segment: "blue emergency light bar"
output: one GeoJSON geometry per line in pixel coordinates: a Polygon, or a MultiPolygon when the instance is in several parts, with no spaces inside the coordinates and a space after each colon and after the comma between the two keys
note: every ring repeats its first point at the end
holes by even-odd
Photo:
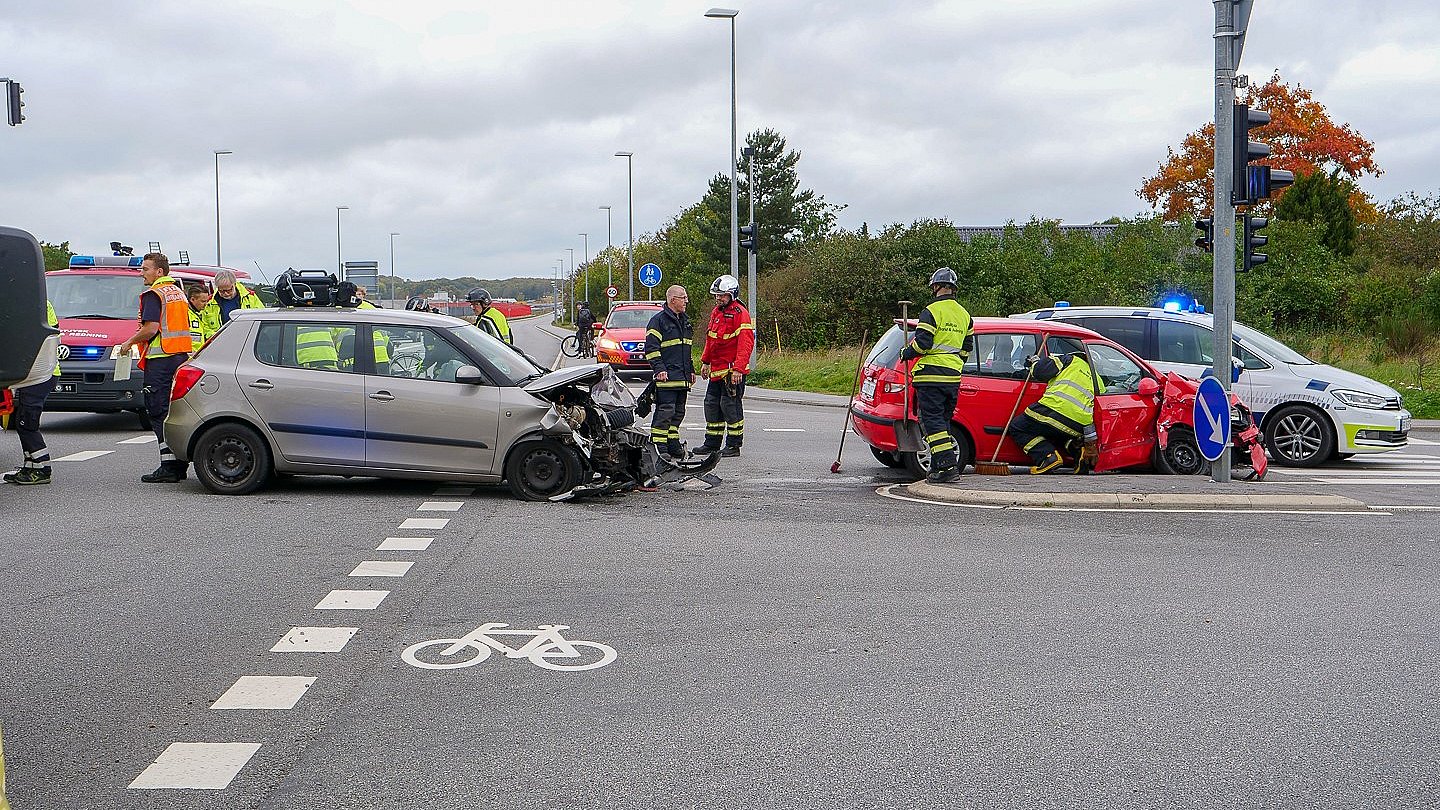
{"type": "Polygon", "coordinates": [[[73,268],[78,267],[140,267],[143,261],[143,257],[76,255],[70,258],[68,266],[73,268]]]}

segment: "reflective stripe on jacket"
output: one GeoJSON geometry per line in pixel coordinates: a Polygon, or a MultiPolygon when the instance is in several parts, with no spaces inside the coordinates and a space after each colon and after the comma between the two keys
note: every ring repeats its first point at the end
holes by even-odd
{"type": "Polygon", "coordinates": [[[502,340],[508,344],[513,345],[514,341],[507,320],[504,315],[492,306],[487,308],[476,320],[476,325],[502,340]]]}
{"type": "MultiPolygon", "coordinates": [[[[212,298],[201,311],[202,329],[206,336],[206,340],[213,336],[222,327],[220,306],[217,296],[212,298]]],[[[236,293],[240,300],[240,309],[264,308],[264,304],[256,294],[237,281],[236,286],[236,293]]]]}
{"type": "Polygon", "coordinates": [[[732,369],[748,376],[755,341],[754,328],[747,309],[739,301],[732,298],[729,304],[715,307],[711,315],[705,345],[702,351],[701,362],[711,366],[710,379],[719,379],[732,369]]]}
{"type": "MultiPolygon", "coordinates": [[[[58,327],[58,319],[54,310],[53,306],[49,300],[47,300],[47,322],[50,327],[58,327]]],[[[58,362],[57,363],[52,376],[57,377],[62,376],[58,362]]]]}
{"type": "Polygon", "coordinates": [[[920,356],[911,376],[915,384],[936,383],[959,383],[965,362],[973,346],[973,322],[967,311],[951,296],[945,295],[930,303],[920,315],[908,353],[910,357],[920,356]]]}
{"type": "Polygon", "coordinates": [[[645,356],[655,374],[665,372],[669,378],[664,381],[656,381],[656,388],[687,388],[694,371],[692,348],[692,327],[685,313],[676,313],[667,305],[652,317],[648,323],[645,344],[645,356]]]}
{"type": "Polygon", "coordinates": [[[1082,354],[1076,353],[1062,359],[1046,358],[1036,365],[1038,379],[1042,379],[1052,373],[1053,377],[1048,384],[1045,393],[1040,400],[1026,409],[1026,414],[1032,418],[1052,426],[1066,434],[1090,442],[1096,438],[1093,413],[1095,398],[1095,385],[1092,369],[1082,354]],[[1055,366],[1059,366],[1059,373],[1054,373],[1055,366]],[[1048,364],[1050,370],[1043,369],[1048,364]]]}
{"type": "Polygon", "coordinates": [[[188,353],[194,350],[190,321],[191,310],[186,295],[172,277],[165,275],[158,278],[155,283],[141,295],[154,293],[160,297],[162,308],[159,330],[148,346],[145,355],[147,359],[188,353]]]}

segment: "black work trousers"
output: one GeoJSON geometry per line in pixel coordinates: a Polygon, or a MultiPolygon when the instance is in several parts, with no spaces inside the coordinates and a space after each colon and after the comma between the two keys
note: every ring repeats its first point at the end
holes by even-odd
{"type": "Polygon", "coordinates": [[[722,441],[728,446],[739,449],[743,444],[744,432],[743,396],[745,385],[744,377],[738,384],[730,385],[727,376],[708,380],[704,402],[706,425],[704,448],[715,450],[721,449],[722,441]]]}
{"type": "Polygon", "coordinates": [[[953,384],[918,383],[914,385],[920,423],[931,454],[931,471],[945,470],[956,466],[958,461],[954,437],[949,433],[957,402],[959,386],[958,382],[953,384]]]}
{"type": "Polygon", "coordinates": [[[187,465],[179,461],[168,446],[164,434],[164,422],[169,410],[174,378],[177,370],[188,358],[188,354],[181,354],[146,359],[143,374],[143,391],[147,413],[152,421],[153,428],[158,440],[161,466],[183,471],[187,465]]]}
{"type": "Polygon", "coordinates": [[[688,391],[686,387],[661,387],[657,385],[654,398],[654,410],[651,426],[651,440],[656,446],[673,456],[680,457],[683,452],[680,439],[680,425],[683,420],[688,391]]]}
{"type": "Polygon", "coordinates": [[[52,376],[42,382],[14,390],[14,425],[19,438],[24,456],[23,467],[49,470],[50,466],[50,454],[40,430],[40,424],[45,402],[55,385],[56,378],[52,376]]]}
{"type": "Polygon", "coordinates": [[[1052,425],[1031,417],[1027,411],[1016,416],[1010,423],[1008,433],[1027,454],[1034,465],[1038,465],[1052,453],[1058,452],[1057,448],[1069,448],[1076,441],[1076,437],[1052,425]]]}

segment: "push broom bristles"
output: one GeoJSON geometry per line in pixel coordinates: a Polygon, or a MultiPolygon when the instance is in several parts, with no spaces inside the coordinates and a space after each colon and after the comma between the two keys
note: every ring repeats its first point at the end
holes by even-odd
{"type": "Polygon", "coordinates": [[[980,475],[990,475],[1007,476],[1011,474],[1009,463],[994,461],[981,461],[977,460],[974,465],[976,473],[980,475]]]}

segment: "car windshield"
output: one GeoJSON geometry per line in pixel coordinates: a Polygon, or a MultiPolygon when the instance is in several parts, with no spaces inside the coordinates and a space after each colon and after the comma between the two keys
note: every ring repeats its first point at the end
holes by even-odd
{"type": "Polygon", "coordinates": [[[609,315],[606,322],[606,328],[618,329],[633,328],[643,328],[647,326],[650,320],[659,309],[643,308],[627,308],[612,311],[609,315]]]}
{"type": "Polygon", "coordinates": [[[472,324],[466,324],[450,329],[451,335],[476,351],[499,373],[505,384],[515,386],[549,370],[535,364],[515,349],[472,324]]]}
{"type": "Polygon", "coordinates": [[[144,290],[143,282],[139,275],[79,274],[51,273],[46,276],[47,295],[59,319],[76,318],[135,320],[139,314],[139,296],[144,290]]]}
{"type": "Polygon", "coordinates": [[[1234,337],[1241,343],[1262,354],[1268,355],[1284,363],[1292,365],[1316,365],[1315,361],[1309,359],[1272,337],[1252,328],[1236,322],[1233,326],[1234,337]]]}

